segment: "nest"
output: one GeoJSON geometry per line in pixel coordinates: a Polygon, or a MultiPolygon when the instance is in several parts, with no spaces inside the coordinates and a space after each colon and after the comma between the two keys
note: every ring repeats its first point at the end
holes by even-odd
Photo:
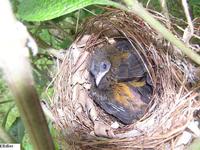
{"type": "MultiPolygon", "coordinates": [[[[170,149],[176,146],[182,134],[187,128],[189,123],[194,120],[193,113],[200,105],[198,98],[197,88],[194,88],[195,82],[191,83],[196,79],[194,72],[190,72],[187,66],[194,66],[179,53],[154,30],[146,23],[143,20],[132,14],[117,10],[89,19],[85,25],[83,31],[76,39],[68,50],[56,76],[54,83],[55,93],[51,104],[53,113],[55,120],[55,127],[61,131],[62,138],[68,145],[70,149],[141,149],[149,148],[156,149],[166,148],[170,149]],[[98,106],[94,102],[87,94],[90,88],[89,73],[87,69],[88,61],[91,55],[90,54],[93,49],[107,42],[111,42],[116,37],[120,37],[125,38],[130,41],[136,41],[138,49],[145,57],[147,61],[146,66],[153,82],[154,88],[154,93],[152,99],[144,116],[139,120],[130,125],[124,125],[120,123],[111,116],[106,113],[98,106]]],[[[153,12],[151,13],[164,24],[167,24],[167,20],[160,14],[153,12]]]]}

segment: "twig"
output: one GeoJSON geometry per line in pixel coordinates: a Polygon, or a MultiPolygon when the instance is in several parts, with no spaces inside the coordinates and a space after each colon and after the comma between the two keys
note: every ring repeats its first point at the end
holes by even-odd
{"type": "Polygon", "coordinates": [[[76,26],[75,33],[79,32],[78,31],[79,24],[80,16],[80,8],[78,11],[77,21],[76,22],[76,26]]]}
{"type": "MultiPolygon", "coordinates": [[[[175,24],[176,27],[180,30],[184,32],[185,30],[181,27],[175,24]]],[[[196,35],[198,34],[193,34],[194,37],[200,40],[200,36],[196,35]]]]}
{"type": "Polygon", "coordinates": [[[200,56],[194,51],[188,47],[181,41],[176,37],[158,21],[154,18],[152,16],[149,12],[147,12],[137,0],[124,0],[124,1],[127,5],[129,7],[124,9],[127,10],[127,8],[129,12],[132,12],[136,14],[146,21],[150,26],[160,33],[169,41],[178,48],[186,55],[195,62],[200,65],[200,56]]]}
{"type": "Polygon", "coordinates": [[[188,0],[182,0],[182,3],[184,10],[186,18],[187,18],[188,26],[185,30],[183,36],[183,41],[188,44],[189,44],[189,42],[193,35],[194,31],[194,29],[191,17],[189,11],[189,7],[187,1],[188,0]]]}
{"type": "MultiPolygon", "coordinates": [[[[32,143],[35,149],[40,150],[54,150],[54,146],[47,124],[46,120],[41,107],[37,93],[35,88],[30,65],[27,58],[28,50],[26,46],[27,40],[30,36],[27,31],[25,27],[21,25],[20,28],[16,25],[20,24],[18,23],[13,14],[9,1],[0,1],[0,42],[1,40],[0,47],[0,60],[3,65],[1,66],[3,70],[7,80],[7,82],[11,91],[14,96],[16,104],[18,108],[24,124],[29,135],[32,143]]],[[[10,142],[9,140],[5,142],[10,142]]]]}
{"type": "Polygon", "coordinates": [[[147,9],[151,0],[148,0],[146,4],[146,7],[147,9]]]}
{"type": "Polygon", "coordinates": [[[171,26],[170,23],[170,19],[168,10],[166,0],[160,0],[160,4],[161,4],[162,11],[164,15],[167,19],[168,20],[167,22],[167,26],[170,30],[171,26]]]}
{"type": "Polygon", "coordinates": [[[98,15],[88,9],[84,8],[81,8],[84,10],[90,13],[95,16],[96,16],[98,15]]]}

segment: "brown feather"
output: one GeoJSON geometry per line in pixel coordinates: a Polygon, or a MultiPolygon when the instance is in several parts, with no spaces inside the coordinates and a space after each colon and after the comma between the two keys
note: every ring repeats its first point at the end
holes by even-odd
{"type": "Polygon", "coordinates": [[[99,49],[95,50],[94,51],[92,58],[97,64],[97,68],[99,63],[106,60],[112,64],[110,69],[101,80],[98,87],[94,86],[91,91],[91,95],[97,104],[108,113],[114,116],[126,124],[129,124],[133,122],[133,120],[138,119],[143,115],[146,107],[150,100],[150,96],[152,95],[152,85],[148,84],[150,83],[146,69],[141,59],[131,46],[129,42],[124,40],[118,40],[118,42],[114,44],[109,44],[105,45],[99,49]]]}

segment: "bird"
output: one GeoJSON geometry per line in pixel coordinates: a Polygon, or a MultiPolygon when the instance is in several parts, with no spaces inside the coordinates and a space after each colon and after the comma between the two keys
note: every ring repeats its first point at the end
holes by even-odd
{"type": "Polygon", "coordinates": [[[143,56],[142,59],[136,50],[137,47],[130,43],[127,39],[120,39],[115,39],[115,42],[111,44],[109,43],[104,44],[102,47],[94,49],[91,55],[89,70],[91,76],[92,86],[90,90],[90,95],[97,105],[98,105],[106,112],[116,118],[124,124],[132,124],[135,120],[139,120],[143,116],[148,105],[151,99],[153,91],[153,85],[147,70],[144,64],[146,61],[143,56]]]}

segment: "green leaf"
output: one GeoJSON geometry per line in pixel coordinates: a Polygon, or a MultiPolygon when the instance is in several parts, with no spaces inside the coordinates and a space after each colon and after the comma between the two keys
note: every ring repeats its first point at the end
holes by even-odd
{"type": "Polygon", "coordinates": [[[200,4],[200,1],[198,0],[190,0],[189,3],[193,5],[197,5],[200,4]]]}
{"type": "Polygon", "coordinates": [[[22,121],[20,117],[17,117],[15,121],[13,123],[9,129],[9,132],[12,137],[18,142],[21,143],[25,133],[25,129],[22,121]]]}
{"type": "Polygon", "coordinates": [[[199,10],[200,6],[200,1],[198,0],[190,0],[189,3],[190,4],[193,16],[193,18],[197,18],[200,17],[200,8],[199,10]]]}
{"type": "Polygon", "coordinates": [[[109,0],[22,0],[18,8],[18,15],[21,19],[29,21],[41,21],[48,20],[67,14],[79,9],[86,7],[86,6],[98,4],[101,5],[109,5],[114,6],[116,3],[109,0]]]}
{"type": "Polygon", "coordinates": [[[4,129],[7,122],[9,114],[13,108],[14,108],[15,104],[11,106],[10,107],[6,113],[3,120],[2,125],[3,128],[4,126],[4,129]]]}
{"type": "Polygon", "coordinates": [[[187,149],[190,150],[199,150],[200,148],[200,138],[195,138],[197,139],[194,139],[187,149]]]}

